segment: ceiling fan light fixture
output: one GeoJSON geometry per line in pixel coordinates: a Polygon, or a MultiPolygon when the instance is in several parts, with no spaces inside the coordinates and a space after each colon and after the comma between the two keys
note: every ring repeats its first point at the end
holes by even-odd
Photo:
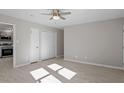
{"type": "Polygon", "coordinates": [[[70,15],[72,13],[70,12],[63,12],[59,9],[53,9],[48,13],[40,13],[43,15],[50,15],[52,16],[48,19],[51,20],[60,20],[58,19],[66,20],[66,18],[62,16],[66,15],[70,15]]]}
{"type": "Polygon", "coordinates": [[[57,20],[61,18],[58,16],[53,16],[53,19],[57,20]]]}

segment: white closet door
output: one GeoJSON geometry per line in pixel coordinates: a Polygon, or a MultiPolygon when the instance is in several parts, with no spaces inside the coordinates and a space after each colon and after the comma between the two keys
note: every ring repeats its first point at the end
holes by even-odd
{"type": "Polygon", "coordinates": [[[55,34],[57,33],[53,32],[42,32],[41,35],[42,39],[41,40],[41,54],[42,58],[41,56],[42,60],[43,60],[55,57],[56,55],[56,35],[55,34]]]}
{"type": "Polygon", "coordinates": [[[42,60],[44,60],[48,58],[49,49],[49,45],[48,42],[49,38],[47,32],[42,32],[41,35],[41,56],[42,60]]]}
{"type": "Polygon", "coordinates": [[[30,57],[30,61],[32,62],[39,61],[39,30],[34,28],[32,28],[31,31],[31,47],[30,52],[31,50],[30,57]]]}

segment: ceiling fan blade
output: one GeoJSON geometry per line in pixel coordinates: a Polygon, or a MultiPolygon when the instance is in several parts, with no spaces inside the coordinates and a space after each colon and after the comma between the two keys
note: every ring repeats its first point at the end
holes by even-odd
{"type": "Polygon", "coordinates": [[[60,12],[60,15],[70,15],[72,13],[70,12],[60,12]]]}
{"type": "Polygon", "coordinates": [[[52,15],[52,13],[39,13],[42,15],[52,15]]]}
{"type": "Polygon", "coordinates": [[[52,20],[54,18],[52,17],[48,20],[52,20]]]}
{"type": "Polygon", "coordinates": [[[61,16],[59,17],[64,20],[67,19],[61,16]]]}

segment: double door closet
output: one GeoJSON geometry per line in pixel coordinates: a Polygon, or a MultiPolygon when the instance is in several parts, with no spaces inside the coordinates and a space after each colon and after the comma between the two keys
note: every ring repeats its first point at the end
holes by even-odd
{"type": "Polygon", "coordinates": [[[31,43],[30,52],[31,52],[30,55],[30,61],[32,62],[41,61],[39,60],[44,60],[56,57],[57,51],[56,52],[57,46],[57,32],[49,31],[40,31],[39,29],[33,28],[31,29],[31,33],[30,42],[31,40],[30,45],[31,43]]]}

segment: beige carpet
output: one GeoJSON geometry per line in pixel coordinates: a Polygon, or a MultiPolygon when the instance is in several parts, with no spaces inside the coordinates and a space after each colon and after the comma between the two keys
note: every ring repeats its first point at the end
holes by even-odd
{"type": "Polygon", "coordinates": [[[52,59],[45,61],[43,61],[36,63],[21,67],[17,68],[12,68],[12,58],[2,58],[4,59],[0,59],[0,82],[3,83],[24,83],[43,82],[47,82],[47,83],[51,82],[55,82],[60,83],[60,82],[67,83],[82,83],[86,82],[95,83],[101,82],[99,83],[116,83],[116,82],[120,83],[124,83],[124,71],[112,69],[101,67],[94,66],[90,65],[80,64],[82,63],[76,63],[65,61],[64,62],[63,58],[52,59]]]}

